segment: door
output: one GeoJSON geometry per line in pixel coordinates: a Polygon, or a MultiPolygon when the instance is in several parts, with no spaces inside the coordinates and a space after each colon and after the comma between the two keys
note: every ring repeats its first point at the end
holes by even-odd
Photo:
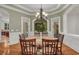
{"type": "Polygon", "coordinates": [[[27,38],[28,34],[28,24],[25,22],[23,22],[23,33],[27,38]]]}
{"type": "Polygon", "coordinates": [[[57,37],[59,33],[59,27],[58,22],[54,22],[54,37],[57,37]]]}

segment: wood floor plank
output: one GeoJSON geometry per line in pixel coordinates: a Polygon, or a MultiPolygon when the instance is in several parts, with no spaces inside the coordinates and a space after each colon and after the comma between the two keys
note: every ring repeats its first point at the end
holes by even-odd
{"type": "MultiPolygon", "coordinates": [[[[9,46],[9,49],[8,50],[10,51],[6,52],[8,51],[4,52],[5,48],[4,49],[2,42],[0,45],[0,55],[4,54],[13,55],[21,55],[21,50],[19,42],[18,44],[16,44],[9,46]]],[[[63,50],[63,55],[79,55],[79,53],[78,53],[69,47],[63,44],[63,48],[62,52],[63,50]]]]}

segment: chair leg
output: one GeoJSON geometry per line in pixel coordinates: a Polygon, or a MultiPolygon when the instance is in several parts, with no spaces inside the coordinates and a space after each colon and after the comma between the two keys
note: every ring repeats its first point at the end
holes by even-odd
{"type": "Polygon", "coordinates": [[[60,53],[62,56],[62,48],[60,48],[60,53]]]}
{"type": "Polygon", "coordinates": [[[58,48],[57,53],[58,54],[62,55],[62,48],[58,48]]]}
{"type": "Polygon", "coordinates": [[[60,53],[62,56],[62,51],[60,49],[60,53]]]}

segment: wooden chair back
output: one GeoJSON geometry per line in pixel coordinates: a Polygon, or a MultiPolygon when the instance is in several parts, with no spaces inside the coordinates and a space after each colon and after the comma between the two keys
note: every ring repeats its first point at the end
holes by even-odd
{"type": "Polygon", "coordinates": [[[63,43],[64,35],[63,34],[59,34],[58,36],[59,42],[63,43]]]}
{"type": "Polygon", "coordinates": [[[1,36],[5,36],[9,38],[9,31],[2,31],[1,34],[1,36]]]}
{"type": "Polygon", "coordinates": [[[21,51],[23,55],[31,55],[36,54],[37,50],[36,52],[37,48],[36,50],[36,39],[30,39],[26,40],[20,40],[21,50],[21,51]]]}
{"type": "Polygon", "coordinates": [[[64,36],[63,34],[59,34],[58,39],[58,51],[61,55],[62,53],[62,48],[64,36]]]}
{"type": "Polygon", "coordinates": [[[42,54],[47,55],[52,55],[57,54],[58,41],[59,40],[55,40],[51,39],[53,40],[46,39],[42,39],[42,54]]]}
{"type": "Polygon", "coordinates": [[[25,40],[25,35],[23,34],[19,34],[19,38],[23,40],[24,38],[25,40]]]}

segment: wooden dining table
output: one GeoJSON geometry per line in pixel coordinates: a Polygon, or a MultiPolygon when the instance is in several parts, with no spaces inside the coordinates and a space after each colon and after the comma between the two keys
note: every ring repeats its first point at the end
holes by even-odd
{"type": "Polygon", "coordinates": [[[56,38],[49,36],[37,37],[34,36],[30,36],[26,38],[27,39],[25,40],[36,39],[36,43],[37,51],[38,54],[42,54],[42,39],[46,39],[53,40],[58,40],[58,38],[56,38]]]}
{"type": "Polygon", "coordinates": [[[26,38],[26,40],[29,39],[36,39],[36,45],[42,45],[42,39],[46,39],[53,40],[57,40],[59,38],[55,38],[50,36],[43,36],[42,38],[40,37],[30,36],[26,38]]]}
{"type": "Polygon", "coordinates": [[[28,40],[32,39],[36,39],[36,45],[42,45],[42,39],[46,39],[53,40],[58,40],[58,38],[55,38],[51,36],[43,36],[42,38],[40,37],[30,36],[24,39],[27,39],[25,40],[30,39],[28,40]]]}

